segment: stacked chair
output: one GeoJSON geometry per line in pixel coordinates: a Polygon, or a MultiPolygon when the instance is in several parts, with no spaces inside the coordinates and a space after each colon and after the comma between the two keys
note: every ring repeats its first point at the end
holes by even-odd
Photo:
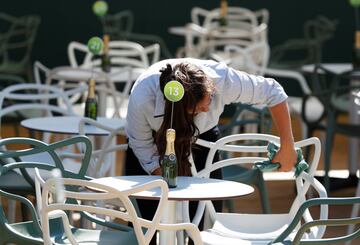
{"type": "Polygon", "coordinates": [[[41,20],[40,16],[34,15],[27,15],[19,17],[15,17],[4,13],[0,13],[0,21],[8,23],[9,28],[0,34],[0,73],[20,76],[29,81],[32,81],[31,56],[33,47],[41,20]]]}

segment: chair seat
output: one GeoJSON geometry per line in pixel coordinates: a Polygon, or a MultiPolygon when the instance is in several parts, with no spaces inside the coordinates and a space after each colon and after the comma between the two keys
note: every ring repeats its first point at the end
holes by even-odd
{"type": "MultiPolygon", "coordinates": [[[[111,231],[90,230],[86,229],[82,229],[72,228],[72,232],[78,244],[95,245],[95,244],[100,245],[127,244],[125,245],[138,244],[135,234],[133,232],[111,231]]],[[[71,244],[69,240],[66,238],[65,234],[57,234],[56,236],[52,236],[53,240],[56,244],[71,244]]]]}
{"type": "MultiPolygon", "coordinates": [[[[96,244],[101,245],[124,244],[129,245],[134,244],[138,244],[135,234],[131,230],[130,232],[120,231],[106,231],[94,230],[71,228],[72,232],[78,244],[84,244],[89,245],[96,244]]],[[[51,233],[52,231],[51,237],[56,244],[71,244],[67,238],[63,230],[62,226],[62,222],[58,219],[54,219],[50,221],[51,233]]],[[[23,222],[14,224],[10,224],[12,228],[27,238],[31,238],[37,240],[42,241],[42,237],[37,233],[33,226],[31,221],[27,222],[23,222]]]]}
{"type": "Polygon", "coordinates": [[[17,194],[26,193],[33,193],[34,191],[33,187],[25,180],[23,176],[13,171],[10,171],[5,174],[1,176],[0,177],[0,186],[2,190],[8,191],[12,193],[19,193],[17,194]]]}
{"type": "MultiPolygon", "coordinates": [[[[267,244],[281,234],[292,220],[289,214],[245,214],[223,213],[216,213],[216,221],[211,229],[201,232],[201,235],[204,241],[204,244],[267,244]]],[[[295,231],[290,236],[292,239],[295,235],[295,231]]]]}

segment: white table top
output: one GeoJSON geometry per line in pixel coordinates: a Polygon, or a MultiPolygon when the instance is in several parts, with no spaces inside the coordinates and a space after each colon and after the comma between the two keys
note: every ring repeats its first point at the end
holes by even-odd
{"type": "MultiPolygon", "coordinates": [[[[21,121],[21,125],[26,128],[39,131],[56,133],[65,134],[79,134],[79,123],[82,117],[76,116],[60,116],[58,117],[45,117],[26,119],[21,121]]],[[[97,120],[100,123],[107,125],[109,127],[114,128],[124,127],[125,123],[125,119],[116,118],[112,118],[98,117],[97,120]]],[[[90,135],[108,135],[108,132],[97,127],[90,125],[85,125],[85,134],[90,135]]]]}
{"type": "MultiPolygon", "coordinates": [[[[177,181],[177,188],[169,188],[168,200],[184,201],[187,200],[197,201],[204,200],[217,200],[235,198],[253,193],[254,188],[248,185],[232,181],[216,179],[178,176],[177,181]]],[[[142,176],[126,176],[108,177],[91,180],[91,182],[99,183],[105,185],[115,188],[120,191],[127,190],[141,184],[158,179],[162,179],[162,176],[156,176],[144,175],[142,176]]],[[[149,191],[138,192],[134,197],[142,199],[160,199],[160,188],[149,191]]]]}

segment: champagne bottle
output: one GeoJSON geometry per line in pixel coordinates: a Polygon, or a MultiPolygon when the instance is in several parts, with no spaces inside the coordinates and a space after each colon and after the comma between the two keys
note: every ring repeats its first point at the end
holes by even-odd
{"type": "Polygon", "coordinates": [[[177,160],[174,147],[176,134],[174,129],[167,129],[166,136],[166,149],[164,157],[162,161],[162,174],[163,178],[167,183],[169,188],[175,188],[177,185],[177,177],[178,173],[177,164],[177,160]]]}
{"type": "Polygon", "coordinates": [[[360,70],[360,32],[358,29],[355,33],[355,45],[354,45],[352,61],[354,71],[355,70],[360,70]]]}
{"type": "Polygon", "coordinates": [[[92,119],[96,120],[97,116],[98,107],[97,100],[95,94],[95,81],[94,79],[90,79],[89,81],[89,85],[88,94],[85,104],[85,109],[84,116],[92,119]]]}
{"type": "Polygon", "coordinates": [[[220,26],[226,26],[227,24],[227,16],[228,8],[228,4],[227,0],[221,0],[220,3],[220,17],[219,22],[220,26]]]}
{"type": "Polygon", "coordinates": [[[103,42],[104,46],[103,47],[103,54],[101,58],[101,67],[104,72],[110,72],[111,68],[111,63],[109,53],[109,44],[110,38],[107,34],[103,36],[103,42]]]}

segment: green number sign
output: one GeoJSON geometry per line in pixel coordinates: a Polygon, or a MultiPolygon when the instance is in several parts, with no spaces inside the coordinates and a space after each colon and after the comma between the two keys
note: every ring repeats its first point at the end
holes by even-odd
{"type": "Polygon", "coordinates": [[[103,16],[107,13],[108,9],[108,4],[104,1],[98,0],[100,1],[96,1],[93,5],[93,12],[98,16],[103,16]]]}
{"type": "Polygon", "coordinates": [[[100,54],[100,53],[102,50],[103,46],[103,42],[101,38],[97,37],[93,37],[91,38],[90,38],[87,45],[90,52],[94,54],[95,55],[100,54]]]}
{"type": "Polygon", "coordinates": [[[174,80],[169,82],[165,85],[164,92],[165,97],[170,101],[175,102],[180,101],[184,95],[184,89],[183,85],[179,82],[174,80]]]}

